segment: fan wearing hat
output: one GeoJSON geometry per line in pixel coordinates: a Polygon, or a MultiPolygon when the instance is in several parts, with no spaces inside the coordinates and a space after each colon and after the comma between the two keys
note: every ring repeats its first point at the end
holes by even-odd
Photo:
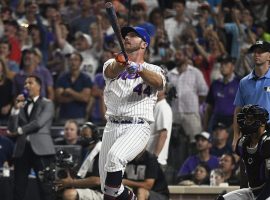
{"type": "Polygon", "coordinates": [[[218,166],[219,160],[217,157],[210,154],[210,149],[212,145],[211,142],[211,137],[210,133],[203,131],[196,135],[195,134],[196,145],[196,149],[198,153],[194,155],[189,156],[184,162],[179,171],[177,175],[178,176],[182,176],[186,175],[191,174],[193,173],[198,164],[202,163],[206,163],[209,167],[211,170],[217,168],[218,166]]]}
{"type": "Polygon", "coordinates": [[[222,76],[221,78],[213,81],[210,86],[206,99],[206,111],[204,114],[204,121],[203,119],[204,126],[204,130],[208,130],[212,133],[213,127],[217,122],[223,122],[227,126],[231,126],[233,123],[233,119],[235,106],[233,104],[237,90],[239,85],[240,79],[234,72],[236,59],[228,55],[225,55],[217,59],[221,65],[220,69],[219,69],[222,76]]]}
{"type": "Polygon", "coordinates": [[[237,114],[239,113],[242,107],[248,104],[257,104],[265,108],[270,113],[270,72],[269,68],[270,54],[270,43],[263,41],[259,40],[249,48],[249,52],[253,54],[254,68],[252,72],[243,78],[241,79],[236,96],[234,101],[234,105],[236,106],[234,113],[234,129],[233,148],[236,144],[236,142],[241,135],[236,119],[237,114]]]}
{"type": "Polygon", "coordinates": [[[226,127],[226,125],[220,122],[218,122],[213,128],[212,146],[210,150],[210,152],[211,154],[216,156],[220,158],[224,153],[233,153],[231,143],[228,143],[229,136],[228,127],[226,127]]]}
{"type": "Polygon", "coordinates": [[[110,59],[104,63],[103,69],[103,73],[105,81],[104,97],[104,101],[107,109],[105,115],[107,122],[105,127],[103,136],[99,162],[102,189],[104,193],[104,200],[116,199],[118,200],[135,199],[135,194],[122,184],[122,174],[128,162],[132,161],[136,156],[144,150],[150,137],[151,132],[149,123],[154,121],[153,111],[157,98],[158,91],[164,88],[166,81],[163,70],[161,67],[145,62],[144,58],[148,50],[150,43],[150,37],[148,33],[144,28],[138,27],[122,27],[121,32],[124,42],[124,46],[127,53],[128,62],[121,53],[117,55],[115,59],[110,59]]]}

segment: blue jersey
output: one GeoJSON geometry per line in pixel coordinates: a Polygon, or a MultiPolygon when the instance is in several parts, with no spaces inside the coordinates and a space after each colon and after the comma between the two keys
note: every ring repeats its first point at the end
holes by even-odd
{"type": "Polygon", "coordinates": [[[234,101],[234,105],[236,106],[243,107],[244,105],[251,104],[256,104],[265,108],[270,114],[270,70],[268,70],[268,71],[263,77],[257,78],[253,71],[248,75],[241,79],[237,93],[234,101]]]}

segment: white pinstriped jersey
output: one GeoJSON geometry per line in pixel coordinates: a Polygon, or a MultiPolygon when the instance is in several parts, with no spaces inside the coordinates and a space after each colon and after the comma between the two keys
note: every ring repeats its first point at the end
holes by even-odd
{"type": "MultiPolygon", "coordinates": [[[[157,99],[157,89],[155,89],[146,84],[143,80],[138,74],[132,75],[128,74],[127,71],[123,71],[119,76],[113,79],[106,78],[105,74],[104,77],[106,84],[104,92],[104,99],[106,107],[107,107],[106,116],[118,116],[139,117],[151,122],[154,121],[153,114],[153,109],[157,99]]],[[[144,62],[143,65],[144,68],[157,73],[161,75],[163,80],[163,86],[165,86],[166,80],[162,69],[158,66],[144,62]]],[[[104,72],[107,66],[115,60],[110,58],[108,61],[104,63],[103,72],[104,72]]]]}

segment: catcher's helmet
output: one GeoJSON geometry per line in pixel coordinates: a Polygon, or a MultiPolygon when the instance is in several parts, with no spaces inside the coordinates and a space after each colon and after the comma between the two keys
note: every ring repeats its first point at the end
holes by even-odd
{"type": "Polygon", "coordinates": [[[267,124],[267,122],[269,119],[269,115],[268,111],[264,108],[258,105],[249,105],[251,104],[244,106],[238,114],[237,117],[237,122],[239,125],[240,129],[243,134],[251,134],[255,132],[257,132],[258,128],[263,124],[267,124]]]}

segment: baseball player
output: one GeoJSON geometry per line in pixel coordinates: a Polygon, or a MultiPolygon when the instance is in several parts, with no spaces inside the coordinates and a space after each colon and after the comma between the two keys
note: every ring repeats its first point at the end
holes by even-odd
{"type": "Polygon", "coordinates": [[[144,56],[150,44],[150,37],[144,28],[136,27],[122,27],[121,32],[129,61],[125,62],[123,54],[118,54],[115,59],[110,59],[104,63],[103,69],[103,73],[106,84],[104,92],[104,99],[107,110],[105,115],[107,120],[103,135],[100,155],[99,166],[101,181],[101,187],[104,193],[104,200],[113,199],[120,200],[129,200],[136,199],[135,194],[122,185],[122,179],[125,168],[128,162],[134,159],[137,155],[143,151],[150,137],[150,128],[149,123],[154,121],[153,114],[153,108],[156,102],[158,90],[162,90],[166,82],[163,71],[160,67],[144,62],[144,56]]]}
{"type": "Polygon", "coordinates": [[[267,121],[269,120],[269,115],[268,111],[264,108],[257,105],[247,105],[242,108],[240,112],[237,116],[237,122],[240,128],[241,134],[242,132],[242,137],[237,141],[236,152],[241,158],[244,162],[246,174],[248,179],[249,188],[243,188],[218,197],[217,200],[266,200],[270,200],[270,189],[269,191],[270,183],[270,133],[268,129],[267,121]]]}

